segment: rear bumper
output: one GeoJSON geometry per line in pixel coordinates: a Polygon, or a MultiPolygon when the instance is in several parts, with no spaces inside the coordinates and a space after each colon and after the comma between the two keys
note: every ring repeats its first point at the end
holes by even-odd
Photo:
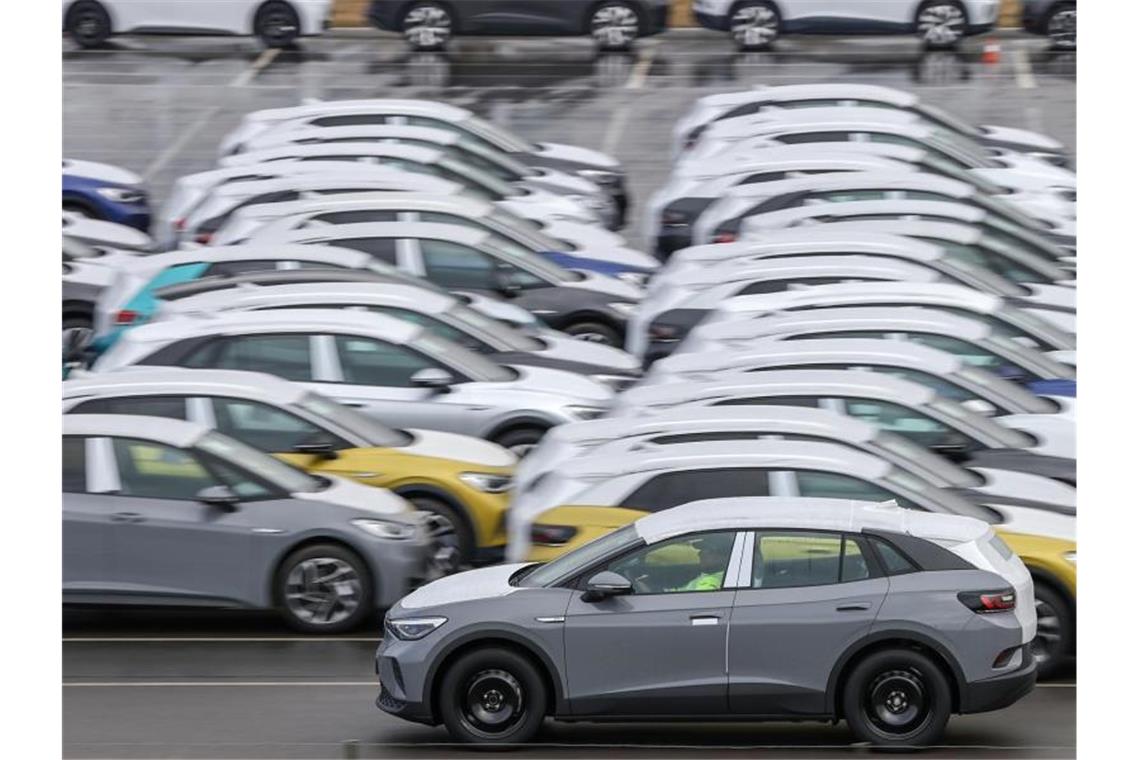
{"type": "Polygon", "coordinates": [[[1014,672],[992,678],[966,683],[961,696],[961,714],[967,714],[994,711],[1011,705],[1027,695],[1032,691],[1036,683],[1037,665],[1026,644],[1022,654],[1025,664],[1014,672]]]}

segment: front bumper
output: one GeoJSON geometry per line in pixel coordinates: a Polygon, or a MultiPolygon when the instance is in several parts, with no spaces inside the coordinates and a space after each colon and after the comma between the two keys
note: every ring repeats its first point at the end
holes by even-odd
{"type": "Polygon", "coordinates": [[[994,711],[1011,705],[1032,692],[1036,682],[1037,668],[1036,660],[1030,654],[1029,645],[1024,645],[1022,654],[1025,664],[1015,671],[991,678],[965,683],[961,696],[960,713],[967,714],[994,711]]]}
{"type": "Polygon", "coordinates": [[[408,642],[397,640],[386,630],[382,630],[382,637],[375,654],[374,667],[379,682],[380,690],[375,703],[379,709],[403,719],[428,725],[436,725],[439,721],[433,714],[429,689],[427,683],[433,647],[422,641],[408,642]]]}

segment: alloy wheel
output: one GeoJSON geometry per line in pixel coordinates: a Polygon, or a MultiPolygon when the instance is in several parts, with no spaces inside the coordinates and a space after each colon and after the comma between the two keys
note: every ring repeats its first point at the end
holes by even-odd
{"type": "Polygon", "coordinates": [[[1062,641],[1062,622],[1060,613],[1048,602],[1042,599],[1036,599],[1037,633],[1030,645],[1030,651],[1039,666],[1061,655],[1059,648],[1062,641]]]}
{"type": "Polygon", "coordinates": [[[770,7],[754,5],[738,9],[731,19],[730,25],[732,37],[738,46],[745,49],[763,47],[772,42],[778,34],[778,19],[775,13],[770,7]]]}
{"type": "Polygon", "coordinates": [[[1054,46],[1065,48],[1071,48],[1076,46],[1077,21],[1077,13],[1076,8],[1068,8],[1059,11],[1050,18],[1047,27],[1047,34],[1054,46]]]}
{"type": "Polygon", "coordinates": [[[101,41],[104,35],[103,30],[104,18],[102,13],[97,7],[85,7],[78,11],[73,21],[72,34],[80,44],[91,44],[101,41]]]}
{"type": "Polygon", "coordinates": [[[315,625],[330,625],[340,623],[353,615],[363,602],[363,583],[356,570],[346,561],[333,557],[313,557],[300,562],[290,569],[285,583],[284,600],[286,607],[298,620],[315,625]]]}
{"type": "Polygon", "coordinates": [[[929,5],[923,8],[919,15],[917,26],[921,37],[928,45],[943,47],[955,44],[964,36],[966,25],[966,19],[962,10],[957,4],[947,2],[929,5]]]}
{"type": "Polygon", "coordinates": [[[614,4],[604,6],[596,10],[591,20],[591,33],[596,42],[602,47],[608,49],[623,49],[629,47],[636,38],[638,33],[639,23],[636,12],[627,6],[614,4]]]}
{"type": "Polygon", "coordinates": [[[885,671],[870,681],[864,694],[863,703],[864,714],[873,726],[885,735],[895,738],[903,737],[920,731],[931,716],[930,698],[922,676],[918,672],[909,669],[885,671]]]}
{"type": "Polygon", "coordinates": [[[404,35],[407,42],[415,48],[424,49],[436,49],[445,45],[450,38],[452,21],[450,16],[446,10],[438,6],[430,5],[425,5],[411,9],[404,20],[404,35]]]}
{"type": "Polygon", "coordinates": [[[522,685],[510,672],[499,669],[487,669],[474,674],[468,681],[462,695],[460,715],[465,727],[474,734],[486,738],[497,738],[510,730],[522,720],[526,712],[522,685]]]}
{"type": "Polygon", "coordinates": [[[262,17],[260,37],[269,45],[277,46],[291,42],[299,34],[296,19],[292,11],[287,6],[275,5],[266,10],[262,17]]]}

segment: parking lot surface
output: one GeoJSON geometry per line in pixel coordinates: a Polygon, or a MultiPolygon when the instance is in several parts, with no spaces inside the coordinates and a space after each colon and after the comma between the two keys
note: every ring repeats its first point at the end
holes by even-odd
{"type": "MultiPolygon", "coordinates": [[[[64,52],[64,155],[111,163],[142,173],[160,204],[176,177],[213,166],[218,142],[249,110],[298,104],[304,98],[338,99],[380,97],[429,98],[464,106],[531,139],[573,143],[615,154],[627,169],[635,202],[627,238],[641,243],[639,206],[667,176],[672,124],[700,95],[761,85],[832,81],[889,85],[910,90],[966,119],[1045,132],[1075,147],[1075,54],[1051,54],[1040,39],[1000,34],[1000,61],[982,63],[982,40],[973,39],[958,52],[922,53],[910,39],[814,39],[783,41],[774,52],[738,55],[717,35],[679,31],[643,43],[634,55],[596,55],[589,42],[578,40],[463,40],[447,55],[408,53],[400,41],[363,31],[305,41],[297,51],[263,51],[247,40],[120,38],[109,50],[64,52]]],[[[374,631],[326,639],[296,637],[265,616],[71,612],[65,616],[63,673],[65,756],[80,758],[187,757],[437,757],[461,753],[444,731],[403,723],[376,709],[371,657],[376,643],[374,631]]],[[[581,756],[593,753],[631,757],[753,755],[818,757],[851,755],[853,738],[846,728],[809,723],[749,725],[550,725],[526,756],[581,756]]],[[[1072,675],[1047,684],[1008,710],[951,721],[944,746],[923,754],[930,757],[1072,757],[1075,753],[1076,686],[1072,675]]]]}

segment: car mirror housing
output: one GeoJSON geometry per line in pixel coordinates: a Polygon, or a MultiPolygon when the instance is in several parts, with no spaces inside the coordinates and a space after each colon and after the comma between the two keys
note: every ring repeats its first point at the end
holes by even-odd
{"type": "Polygon", "coordinates": [[[329,460],[336,459],[338,455],[335,449],[332,441],[325,439],[314,439],[316,440],[303,441],[294,445],[293,450],[295,453],[312,455],[329,460]]]}
{"type": "Polygon", "coordinates": [[[410,377],[411,386],[432,389],[438,392],[446,392],[454,381],[453,376],[444,370],[437,368],[426,368],[416,372],[410,377]]]}
{"type": "Polygon", "coordinates": [[[202,489],[197,493],[196,498],[199,502],[230,512],[236,511],[240,502],[238,495],[230,487],[223,485],[217,485],[202,489]]]}
{"type": "Polygon", "coordinates": [[[632,593],[633,589],[630,581],[616,572],[610,571],[602,571],[592,576],[587,582],[587,587],[582,596],[583,600],[589,602],[598,602],[614,596],[626,595],[632,593]]]}

